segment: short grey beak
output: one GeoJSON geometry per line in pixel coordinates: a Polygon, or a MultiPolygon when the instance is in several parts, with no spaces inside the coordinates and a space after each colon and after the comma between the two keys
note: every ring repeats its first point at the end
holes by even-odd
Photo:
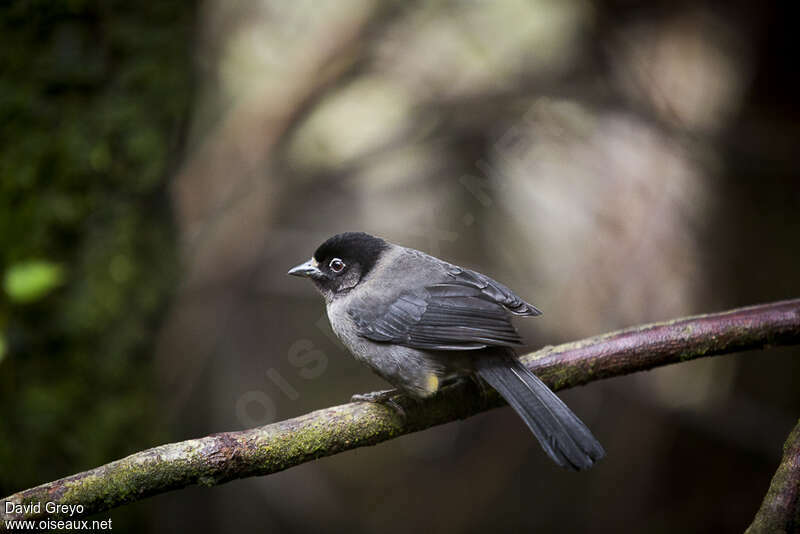
{"type": "Polygon", "coordinates": [[[318,268],[315,259],[311,259],[306,262],[302,264],[296,266],[289,270],[288,273],[290,275],[302,277],[308,277],[313,278],[318,276],[322,274],[318,268]]]}

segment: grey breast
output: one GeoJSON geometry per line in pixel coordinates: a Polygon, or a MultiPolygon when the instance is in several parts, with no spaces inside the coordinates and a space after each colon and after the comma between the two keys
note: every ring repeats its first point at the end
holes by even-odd
{"type": "MultiPolygon", "coordinates": [[[[347,348],[358,359],[365,360],[373,366],[376,362],[369,361],[378,347],[376,343],[359,335],[350,310],[357,310],[357,316],[381,316],[386,309],[402,292],[444,281],[449,278],[448,269],[453,267],[448,264],[416,250],[393,245],[385,254],[380,263],[362,280],[357,289],[327,304],[327,310],[332,329],[347,348]]],[[[398,347],[398,351],[404,353],[414,351],[410,349],[398,347]]]]}

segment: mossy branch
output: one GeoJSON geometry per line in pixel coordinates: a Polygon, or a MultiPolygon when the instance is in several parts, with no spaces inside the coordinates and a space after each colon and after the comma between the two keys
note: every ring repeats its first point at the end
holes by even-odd
{"type": "Polygon", "coordinates": [[[784,452],[782,460],[772,480],[768,491],[758,512],[745,534],[789,533],[800,531],[800,420],[784,443],[784,452]]]}
{"type": "MultiPolygon", "coordinates": [[[[67,514],[47,511],[46,502],[81,506],[80,512],[69,519],[106,510],[161,493],[195,484],[211,486],[239,478],[274,473],[314,459],[365,446],[372,445],[406,434],[467,417],[503,403],[496,394],[481,395],[473,384],[461,383],[447,388],[433,398],[419,404],[399,395],[396,400],[406,410],[405,420],[390,408],[378,404],[352,403],[323,409],[292,419],[248,430],[222,433],[148,449],[97,468],[19,492],[4,499],[0,511],[3,531],[7,519],[66,518],[67,514]],[[6,501],[20,505],[41,503],[40,508],[30,507],[7,512],[6,501]]],[[[523,357],[523,361],[554,389],[568,388],[597,380],[698,358],[772,346],[800,344],[800,298],[724,312],[646,325],[553,347],[547,347],[523,357]]]]}

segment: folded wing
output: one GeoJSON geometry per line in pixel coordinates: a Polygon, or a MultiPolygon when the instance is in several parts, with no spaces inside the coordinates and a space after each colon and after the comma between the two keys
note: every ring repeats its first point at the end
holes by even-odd
{"type": "Polygon", "coordinates": [[[379,313],[373,316],[350,312],[362,336],[375,341],[388,342],[421,349],[440,350],[468,350],[479,349],[489,346],[513,346],[522,344],[522,340],[510,320],[511,313],[522,315],[541,315],[540,311],[517,296],[502,284],[476,272],[453,267],[448,281],[404,292],[379,313]]]}

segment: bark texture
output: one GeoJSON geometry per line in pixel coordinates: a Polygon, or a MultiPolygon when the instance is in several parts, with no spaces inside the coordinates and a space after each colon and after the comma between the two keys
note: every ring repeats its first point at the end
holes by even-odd
{"type": "MultiPolygon", "coordinates": [[[[372,445],[406,434],[467,417],[502,404],[502,399],[494,393],[482,395],[474,384],[464,382],[444,389],[440,394],[424,402],[415,402],[398,395],[395,401],[405,409],[405,418],[386,406],[368,403],[351,403],[319,410],[296,418],[248,430],[222,433],[148,449],[91,470],[25,490],[4,498],[0,508],[1,531],[8,519],[65,518],[45,510],[45,502],[83,506],[81,516],[103,511],[161,493],[195,484],[211,486],[239,478],[270,474],[322,457],[364,446],[372,445]],[[42,503],[38,512],[30,508],[6,512],[6,501],[19,505],[42,503]]],[[[555,390],[581,385],[597,380],[703,357],[774,346],[800,343],[800,299],[796,299],[641,326],[557,346],[550,346],[522,357],[523,362],[555,390]]],[[[790,506],[797,517],[798,432],[795,428],[785,457],[759,515],[790,506]],[[788,506],[782,496],[788,496],[788,506]]]]}
{"type": "Polygon", "coordinates": [[[768,533],[772,534],[789,533],[800,531],[800,420],[784,443],[784,452],[782,460],[772,480],[768,491],[760,508],[746,534],[755,534],[768,533]]]}

